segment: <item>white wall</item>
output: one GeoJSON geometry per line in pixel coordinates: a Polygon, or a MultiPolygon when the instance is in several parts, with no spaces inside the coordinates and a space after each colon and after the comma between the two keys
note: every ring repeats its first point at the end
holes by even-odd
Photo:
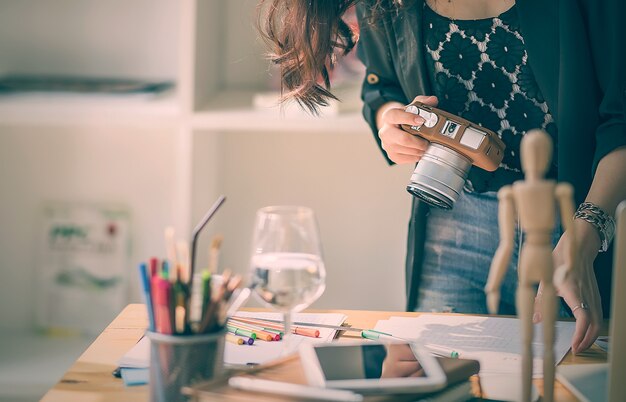
{"type": "Polygon", "coordinates": [[[133,78],[174,79],[177,73],[178,29],[178,1],[166,0],[53,0],[49,1],[33,0],[0,0],[0,73],[80,75],[133,78]]]}
{"type": "Polygon", "coordinates": [[[333,308],[400,310],[404,308],[404,257],[411,195],[404,191],[412,169],[408,166],[388,166],[380,154],[370,133],[265,133],[234,133],[222,134],[200,133],[195,140],[195,158],[203,167],[196,165],[194,184],[194,222],[200,219],[216,197],[215,192],[225,194],[228,198],[214,223],[208,225],[199,247],[200,266],[207,261],[206,253],[211,235],[219,232],[224,234],[222,265],[239,272],[247,272],[252,227],[256,210],[266,205],[287,204],[307,205],[314,209],[318,217],[326,262],[328,285],[325,293],[314,307],[333,308]],[[206,159],[214,159],[212,164],[206,159]]]}
{"type": "MultiPolygon", "coordinates": [[[[404,189],[410,174],[409,167],[387,167],[369,134],[303,133],[198,133],[194,141],[194,222],[199,219],[218,194],[227,194],[228,201],[200,239],[199,266],[205,264],[210,235],[219,232],[225,235],[222,264],[242,273],[246,271],[255,209],[272,204],[301,204],[311,206],[318,215],[328,274],[327,290],[315,308],[402,309],[404,305],[403,265],[410,196],[404,189]]],[[[56,129],[1,127],[0,132],[0,294],[0,329],[32,326],[34,281],[41,206],[46,200],[99,201],[121,202],[131,207],[133,231],[133,263],[129,270],[133,290],[129,296],[130,301],[140,301],[136,283],[135,263],[152,255],[164,255],[163,228],[172,222],[172,200],[170,192],[174,187],[174,163],[172,157],[176,135],[172,130],[136,129],[61,128],[56,129]]]]}
{"type": "MultiPolygon", "coordinates": [[[[35,281],[41,211],[44,202],[48,200],[73,201],[101,201],[127,204],[132,212],[132,232],[133,262],[162,249],[162,230],[171,220],[171,199],[168,195],[173,185],[173,171],[172,150],[175,138],[170,130],[160,130],[81,128],[50,128],[0,127],[0,277],[0,329],[27,328],[33,324],[35,281]]],[[[135,264],[128,267],[133,290],[137,288],[135,264]]],[[[129,300],[139,300],[134,291],[129,300]]]]}
{"type": "MultiPolygon", "coordinates": [[[[228,202],[200,240],[200,265],[205,262],[210,233],[221,232],[225,235],[222,263],[242,273],[246,270],[254,212],[268,204],[304,204],[313,207],[318,214],[328,273],[328,287],[316,307],[328,308],[402,309],[404,305],[404,255],[410,196],[404,189],[410,175],[410,167],[387,167],[367,129],[362,132],[274,132],[224,133],[196,132],[193,139],[192,224],[199,219],[218,194],[227,194],[228,202]]],[[[178,188],[175,157],[180,126],[155,128],[86,126],[82,118],[80,126],[45,124],[0,127],[0,328],[29,328],[32,324],[40,208],[46,200],[105,201],[127,204],[132,210],[133,252],[129,273],[133,286],[128,301],[139,301],[135,264],[151,255],[164,255],[163,229],[179,216],[173,191],[178,188]]],[[[174,78],[188,61],[181,61],[179,14],[182,2],[167,0],[108,0],[57,0],[53,2],[0,0],[0,72],[79,74],[157,78],[174,78]]],[[[197,92],[205,91],[205,81],[229,89],[263,89],[267,84],[267,61],[261,57],[261,44],[251,24],[256,0],[239,0],[208,8],[207,14],[218,8],[224,16],[223,57],[218,79],[197,77],[197,92]]],[[[212,38],[204,38],[196,44],[211,58],[218,52],[212,38]]]]}

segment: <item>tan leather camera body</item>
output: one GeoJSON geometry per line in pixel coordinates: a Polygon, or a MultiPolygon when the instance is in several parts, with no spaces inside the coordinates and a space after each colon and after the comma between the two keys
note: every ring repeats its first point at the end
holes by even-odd
{"type": "Polygon", "coordinates": [[[424,138],[432,143],[440,144],[454,150],[470,160],[473,165],[488,171],[493,171],[497,169],[503,159],[505,146],[503,142],[494,132],[460,117],[434,107],[426,105],[418,101],[414,101],[406,107],[405,111],[421,116],[425,119],[425,124],[418,126],[401,125],[403,129],[410,133],[424,138]]]}

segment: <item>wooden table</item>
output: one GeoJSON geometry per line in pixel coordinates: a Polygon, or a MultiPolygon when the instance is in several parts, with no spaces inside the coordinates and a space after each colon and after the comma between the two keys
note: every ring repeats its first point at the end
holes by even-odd
{"type": "MultiPolygon", "coordinates": [[[[116,367],[116,363],[142,336],[147,325],[147,318],[145,308],[142,304],[130,304],[119,315],[98,337],[70,368],[56,385],[44,395],[42,401],[47,402],[103,402],[148,401],[148,386],[125,387],[121,379],[113,377],[111,373],[116,367]]],[[[392,316],[418,317],[419,313],[342,310],[319,310],[314,312],[341,313],[347,316],[347,322],[353,326],[363,328],[373,328],[379,320],[386,319],[392,316]]],[[[606,362],[607,355],[595,345],[590,350],[575,356],[569,352],[562,364],[606,362]]],[[[558,382],[555,387],[555,400],[560,401],[574,401],[578,400],[558,382]]],[[[355,338],[355,335],[348,332],[342,334],[341,339],[355,338]]],[[[541,392],[541,380],[535,382],[541,392]]],[[[603,333],[607,333],[605,325],[603,333]]]]}

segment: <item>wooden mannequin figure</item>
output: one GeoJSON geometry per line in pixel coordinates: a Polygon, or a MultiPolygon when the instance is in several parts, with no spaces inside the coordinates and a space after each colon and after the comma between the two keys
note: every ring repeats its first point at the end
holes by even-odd
{"type": "Polygon", "coordinates": [[[574,214],[573,188],[568,184],[543,179],[551,161],[552,142],[549,136],[541,130],[533,130],[525,134],[521,142],[521,164],[526,178],[498,190],[500,242],[493,259],[486,287],[487,302],[490,313],[497,313],[500,301],[500,286],[509,264],[514,245],[516,217],[524,236],[518,263],[518,287],[516,297],[516,305],[522,334],[522,401],[531,401],[533,355],[532,352],[534,300],[537,287],[542,282],[542,297],[538,299],[543,317],[543,342],[544,346],[543,367],[544,384],[543,400],[549,402],[553,401],[555,364],[554,350],[555,322],[557,311],[557,294],[555,286],[559,286],[574,263],[574,236],[572,223],[574,214]],[[568,231],[568,243],[564,266],[554,269],[552,253],[553,249],[552,238],[555,227],[557,206],[559,208],[563,229],[568,231]]]}

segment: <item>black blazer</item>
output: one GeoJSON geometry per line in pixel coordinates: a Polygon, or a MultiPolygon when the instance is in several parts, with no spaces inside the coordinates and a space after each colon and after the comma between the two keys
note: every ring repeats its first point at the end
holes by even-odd
{"type": "MultiPolygon", "coordinates": [[[[626,102],[626,37],[619,27],[626,23],[625,0],[517,0],[516,7],[527,50],[529,63],[558,128],[558,180],[573,184],[577,204],[583,202],[589,189],[599,160],[611,151],[626,144],[625,106],[626,102]]],[[[417,0],[412,7],[395,8],[390,0],[383,0],[382,5],[387,11],[372,18],[374,0],[364,0],[357,5],[360,28],[360,37],[357,48],[358,55],[368,69],[362,86],[363,114],[380,146],[375,120],[376,109],[388,101],[398,101],[406,104],[417,95],[432,95],[423,53],[422,26],[423,0],[417,0]]],[[[407,245],[406,276],[407,310],[415,310],[423,255],[424,235],[428,206],[414,198],[407,245]]],[[[609,314],[612,249],[599,255],[594,264],[602,296],[604,315],[609,314]]]]}

